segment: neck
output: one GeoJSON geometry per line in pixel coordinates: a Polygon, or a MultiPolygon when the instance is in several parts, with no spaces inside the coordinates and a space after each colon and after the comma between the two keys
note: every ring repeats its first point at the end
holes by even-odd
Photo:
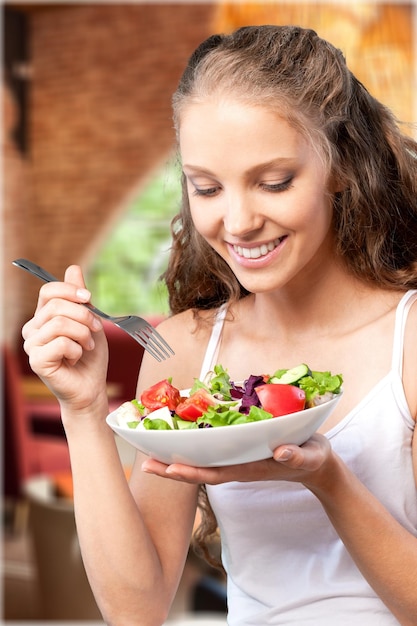
{"type": "Polygon", "coordinates": [[[256,319],[265,321],[266,326],[277,325],[290,334],[310,333],[327,335],[339,332],[346,327],[353,315],[375,292],[374,288],[363,283],[351,275],[343,268],[334,264],[327,271],[305,281],[301,281],[287,285],[275,292],[255,294],[249,297],[252,301],[253,311],[256,319]]]}

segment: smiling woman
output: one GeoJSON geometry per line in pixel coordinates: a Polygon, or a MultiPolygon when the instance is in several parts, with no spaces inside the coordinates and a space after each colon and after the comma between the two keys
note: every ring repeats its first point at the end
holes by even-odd
{"type": "MultiPolygon", "coordinates": [[[[362,622],[369,626],[414,625],[417,606],[417,503],[416,499],[417,335],[417,143],[402,131],[393,114],[369,93],[348,68],[342,52],[310,30],[294,26],[247,26],[227,35],[211,35],[192,54],[173,98],[174,120],[183,168],[181,209],[173,221],[171,254],[165,275],[171,314],[158,327],[176,354],[159,363],[145,355],[138,378],[137,397],[161,380],[180,390],[192,388],[194,379],[205,381],[219,362],[233,381],[248,381],[252,376],[285,369],[290,379],[300,376],[299,364],[308,364],[312,372],[342,372],[344,392],[324,421],[314,425],[307,441],[296,440],[288,431],[257,459],[239,455],[259,432],[329,408],[330,402],[285,416],[216,428],[223,404],[209,427],[130,431],[166,443],[167,457],[158,462],[145,442],[138,453],[127,487],[109,423],[106,387],[107,349],[104,334],[95,328],[90,310],[79,306],[79,293],[86,290],[80,267],[68,267],[64,283],[50,283],[41,290],[35,315],[22,330],[33,367],[61,400],[62,416],[71,452],[78,527],[85,565],[106,623],[162,624],[166,620],[193,536],[206,554],[217,527],[221,536],[223,565],[228,577],[228,626],[333,625],[335,614],[339,626],[362,622]],[[188,442],[193,458],[174,457],[173,439],[188,442]],[[201,467],[221,451],[220,466],[201,467]],[[201,525],[193,532],[197,506],[202,510],[201,525]],[[167,526],[176,539],[167,542],[167,526]]],[[[227,419],[242,419],[232,408],[227,419]]],[[[263,407],[248,408],[258,417],[263,407]]],[[[165,423],[175,418],[168,409],[165,423]]]]}
{"type": "Polygon", "coordinates": [[[198,232],[228,265],[243,288],[253,293],[278,288],[307,267],[309,272],[315,274],[329,253],[331,242],[323,247],[323,242],[330,230],[333,212],[332,201],[328,189],[336,186],[327,179],[327,170],[317,151],[306,138],[284,119],[280,107],[260,108],[248,106],[246,95],[230,96],[215,93],[213,97],[207,96],[203,102],[193,101],[182,108],[179,141],[188,193],[191,218],[198,232]]]}

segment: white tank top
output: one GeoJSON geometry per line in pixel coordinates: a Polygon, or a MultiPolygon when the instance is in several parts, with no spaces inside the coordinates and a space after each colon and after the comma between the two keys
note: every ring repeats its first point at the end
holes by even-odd
{"type": "MultiPolygon", "coordinates": [[[[232,482],[216,486],[207,486],[208,495],[218,521],[222,542],[222,558],[228,577],[228,626],[353,626],[391,626],[399,623],[381,601],[360,573],[316,498],[302,485],[288,482],[266,481],[247,483],[232,482]]],[[[408,407],[402,383],[403,344],[405,324],[410,306],[417,298],[417,290],[407,292],[397,306],[391,370],[344,419],[326,434],[334,450],[366,486],[410,533],[417,535],[417,496],[412,463],[412,440],[415,424],[408,407]]],[[[209,342],[202,377],[216,362],[225,311],[224,307],[213,329],[212,338],[209,342]]]]}

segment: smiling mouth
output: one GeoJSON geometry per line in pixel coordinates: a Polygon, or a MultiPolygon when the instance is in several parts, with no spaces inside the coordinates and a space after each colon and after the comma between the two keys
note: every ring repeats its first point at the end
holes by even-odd
{"type": "Polygon", "coordinates": [[[270,252],[274,250],[286,237],[280,237],[266,244],[262,244],[261,246],[251,247],[250,248],[237,245],[233,245],[233,249],[238,255],[248,259],[257,259],[261,257],[265,256],[270,252]]]}

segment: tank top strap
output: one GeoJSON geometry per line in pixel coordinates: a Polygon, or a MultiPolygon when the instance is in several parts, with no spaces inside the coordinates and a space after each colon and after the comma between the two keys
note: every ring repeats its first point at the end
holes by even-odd
{"type": "Polygon", "coordinates": [[[199,379],[203,380],[209,371],[211,371],[216,363],[216,359],[218,354],[222,332],[227,310],[227,302],[218,309],[207,346],[200,373],[199,379]]]}
{"type": "Polygon", "coordinates": [[[417,299],[417,290],[409,290],[404,294],[399,303],[396,311],[394,335],[392,359],[392,370],[399,374],[402,378],[403,361],[404,339],[406,323],[409,311],[412,305],[417,299]]]}

